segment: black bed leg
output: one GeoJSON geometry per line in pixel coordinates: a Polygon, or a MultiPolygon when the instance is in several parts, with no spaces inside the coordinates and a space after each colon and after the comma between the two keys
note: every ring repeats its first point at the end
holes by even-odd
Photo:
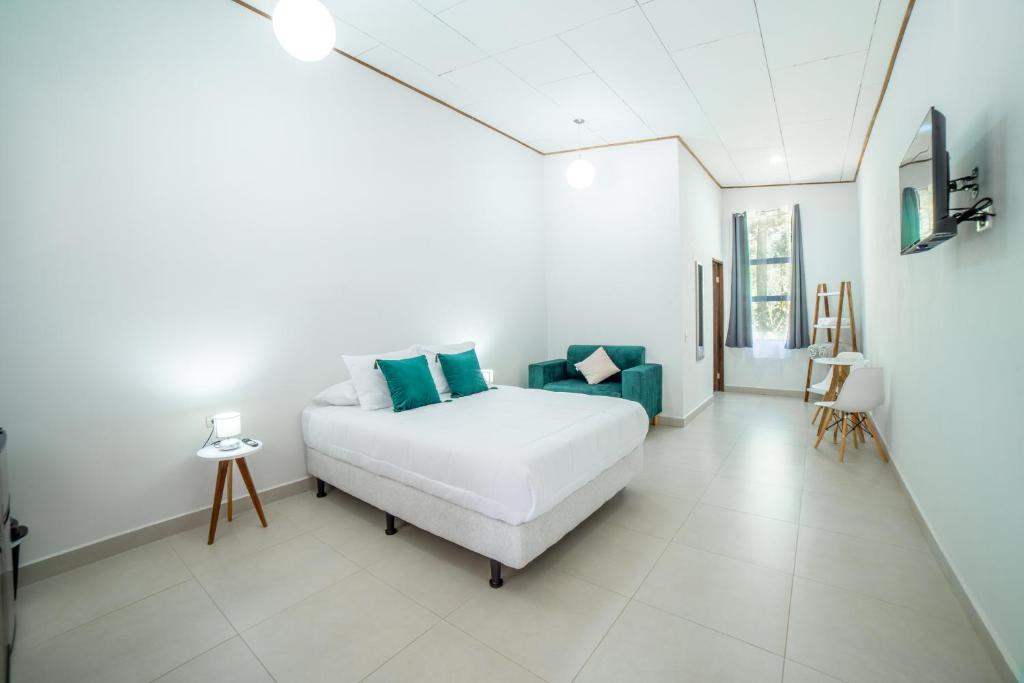
{"type": "Polygon", "coordinates": [[[503,580],[501,577],[501,570],[502,566],[501,563],[492,559],[490,561],[491,577],[489,583],[491,587],[496,589],[501,587],[503,584],[503,580]]]}
{"type": "Polygon", "coordinates": [[[397,533],[397,530],[395,526],[395,518],[392,514],[385,513],[386,521],[386,526],[385,533],[388,535],[393,535],[397,533]]]}
{"type": "Polygon", "coordinates": [[[321,498],[327,495],[325,488],[325,482],[317,477],[316,481],[317,489],[316,497],[321,498]]]}

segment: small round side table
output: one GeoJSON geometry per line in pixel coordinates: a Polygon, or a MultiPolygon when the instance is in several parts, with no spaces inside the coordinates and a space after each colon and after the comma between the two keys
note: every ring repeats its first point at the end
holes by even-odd
{"type": "Polygon", "coordinates": [[[259,440],[254,447],[244,443],[232,450],[221,450],[212,444],[197,451],[196,455],[203,460],[216,461],[218,465],[212,511],[208,537],[208,546],[214,543],[222,497],[227,482],[227,512],[228,522],[232,521],[233,514],[232,503],[232,493],[233,463],[237,464],[241,476],[263,527],[267,527],[267,523],[261,503],[251,477],[245,458],[261,451],[263,444],[259,440]]]}

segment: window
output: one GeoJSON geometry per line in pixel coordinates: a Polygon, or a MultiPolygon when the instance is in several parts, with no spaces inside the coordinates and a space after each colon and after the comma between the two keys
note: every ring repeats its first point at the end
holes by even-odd
{"type": "Polygon", "coordinates": [[[784,341],[787,336],[787,324],[790,305],[791,249],[791,206],[748,213],[748,230],[753,331],[755,341],[784,341]]]}

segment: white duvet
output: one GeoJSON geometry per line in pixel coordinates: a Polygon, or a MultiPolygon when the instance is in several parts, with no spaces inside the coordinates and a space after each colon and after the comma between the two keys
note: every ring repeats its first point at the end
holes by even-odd
{"type": "Polygon", "coordinates": [[[617,398],[504,387],[447,402],[398,413],[388,410],[366,411],[357,406],[310,406],[303,411],[303,434],[307,446],[378,475],[388,477],[468,509],[514,525],[525,523],[549,510],[642,444],[648,429],[648,416],[638,403],[617,398]]]}

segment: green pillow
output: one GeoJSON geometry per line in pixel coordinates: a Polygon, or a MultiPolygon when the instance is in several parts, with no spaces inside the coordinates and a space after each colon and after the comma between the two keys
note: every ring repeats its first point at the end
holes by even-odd
{"type": "Polygon", "coordinates": [[[394,412],[400,412],[441,402],[425,356],[421,355],[413,358],[397,360],[377,360],[376,364],[385,377],[392,398],[394,412]]]}
{"type": "Polygon", "coordinates": [[[438,360],[447,381],[451,389],[451,394],[453,398],[463,397],[489,390],[474,349],[455,354],[438,354],[438,360]]]}

